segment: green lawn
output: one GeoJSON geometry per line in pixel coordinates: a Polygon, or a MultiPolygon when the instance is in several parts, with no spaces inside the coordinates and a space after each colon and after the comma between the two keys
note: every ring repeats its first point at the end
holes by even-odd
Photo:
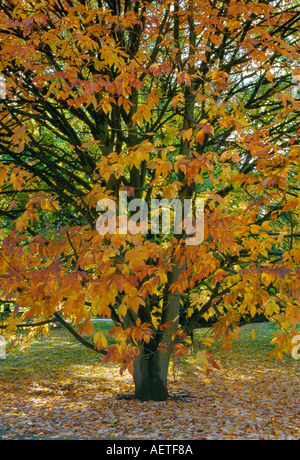
{"type": "MultiPolygon", "coordinates": [[[[48,335],[38,337],[31,343],[30,347],[24,350],[16,349],[7,354],[7,359],[1,362],[0,368],[0,372],[21,371],[44,373],[58,373],[65,370],[66,367],[83,366],[92,366],[101,362],[101,355],[93,352],[76,341],[74,337],[63,328],[53,328],[48,335]]],[[[212,348],[214,356],[222,360],[222,357],[243,357],[247,356],[249,360],[254,359],[259,355],[262,360],[268,359],[268,353],[273,349],[269,342],[272,340],[275,327],[274,323],[259,323],[261,324],[247,325],[239,329],[239,341],[234,341],[231,350],[221,351],[222,341],[218,341],[212,348]],[[256,337],[253,341],[252,334],[254,328],[256,337]]],[[[93,322],[95,331],[101,329],[107,337],[109,345],[114,343],[113,336],[107,333],[115,325],[110,321],[102,321],[100,322],[93,322]]],[[[206,334],[208,329],[197,329],[194,334],[195,340],[195,345],[193,349],[193,353],[187,358],[182,358],[181,362],[187,361],[192,364],[195,355],[198,350],[197,339],[206,334]]],[[[286,361],[291,361],[292,357],[286,357],[286,361]]],[[[85,337],[92,343],[92,337],[85,337]]]]}

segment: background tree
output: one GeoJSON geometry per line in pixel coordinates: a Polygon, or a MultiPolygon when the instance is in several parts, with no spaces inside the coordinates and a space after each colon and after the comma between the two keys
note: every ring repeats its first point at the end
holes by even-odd
{"type": "MultiPolygon", "coordinates": [[[[218,317],[207,344],[223,336],[226,347],[236,337],[240,320],[262,313],[279,324],[274,353],[277,358],[291,351],[291,339],[300,320],[299,231],[299,106],[296,81],[300,78],[299,53],[300,9],[296,2],[268,1],[261,2],[204,0],[140,1],[53,0],[32,3],[2,0],[0,16],[0,70],[6,81],[6,98],[1,101],[0,131],[2,240],[0,269],[2,300],[15,302],[14,310],[4,325],[9,333],[33,320],[37,330],[50,320],[58,320],[84,344],[99,352],[133,374],[137,399],[163,400],[167,398],[167,375],[170,357],[189,353],[187,336],[202,318],[218,317]],[[143,197],[149,204],[152,198],[180,199],[202,197],[205,203],[205,230],[202,245],[186,246],[184,234],[154,235],[150,233],[101,235],[96,230],[97,202],[105,197],[117,200],[120,191],[127,191],[130,200],[143,197]],[[98,331],[92,345],[81,335],[94,333],[91,318],[96,315],[112,318],[116,325],[111,331],[119,343],[108,348],[105,337],[98,331]],[[182,330],[179,323],[180,302],[187,298],[187,321],[182,330]]],[[[210,356],[202,353],[203,367],[217,366],[210,356]]]]}

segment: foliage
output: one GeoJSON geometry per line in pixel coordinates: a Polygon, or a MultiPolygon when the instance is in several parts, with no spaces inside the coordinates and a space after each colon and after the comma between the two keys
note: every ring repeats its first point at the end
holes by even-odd
{"type": "Polygon", "coordinates": [[[45,330],[45,321],[58,320],[85,344],[132,373],[138,399],[167,399],[166,377],[170,358],[188,354],[190,347],[188,336],[201,318],[219,317],[213,329],[214,340],[225,336],[225,346],[230,347],[241,320],[261,313],[278,324],[274,353],[279,358],[291,352],[296,326],[300,321],[299,302],[299,104],[297,86],[300,74],[299,57],[299,33],[300,11],[298,2],[264,2],[203,0],[139,1],[50,0],[33,3],[3,0],[0,15],[1,71],[6,81],[6,98],[1,100],[0,145],[1,216],[1,299],[14,303],[14,310],[3,325],[5,332],[13,337],[17,327],[33,321],[45,330]],[[129,204],[141,197],[149,204],[153,198],[204,200],[204,237],[202,244],[186,246],[186,229],[180,234],[122,233],[100,235],[96,228],[98,200],[109,198],[117,201],[120,191],[127,191],[129,204]],[[96,316],[112,318],[116,326],[111,331],[118,343],[111,345],[97,332],[92,343],[81,336],[94,333],[91,319],[96,316]],[[179,322],[180,298],[188,295],[188,322],[181,328],[179,322]]]}

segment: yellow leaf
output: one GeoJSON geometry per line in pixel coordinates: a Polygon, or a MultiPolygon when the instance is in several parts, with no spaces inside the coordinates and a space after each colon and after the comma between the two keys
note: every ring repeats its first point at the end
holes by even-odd
{"type": "Polygon", "coordinates": [[[252,330],[252,339],[255,340],[256,338],[255,330],[253,328],[252,330]]]}
{"type": "Polygon", "coordinates": [[[267,258],[269,257],[268,254],[268,253],[264,248],[260,247],[259,246],[258,250],[260,254],[267,258]]]}
{"type": "Polygon", "coordinates": [[[212,345],[214,342],[215,341],[214,338],[210,337],[204,337],[200,339],[199,338],[199,342],[200,342],[204,345],[208,346],[212,346],[212,345]]]}
{"type": "Polygon", "coordinates": [[[17,317],[10,316],[7,320],[7,327],[8,331],[12,332],[13,331],[17,329],[17,325],[21,322],[20,321],[17,317]]]}
{"type": "Polygon", "coordinates": [[[107,347],[107,340],[102,331],[100,331],[96,333],[94,337],[94,342],[97,349],[99,350],[107,347]]]}
{"type": "Polygon", "coordinates": [[[197,133],[196,138],[196,142],[200,144],[201,145],[202,145],[205,139],[205,135],[203,131],[204,130],[201,130],[197,133]]]}
{"type": "Polygon", "coordinates": [[[250,309],[250,314],[252,318],[255,316],[257,310],[255,305],[253,304],[255,303],[251,304],[250,309]]]}
{"type": "Polygon", "coordinates": [[[253,224],[250,229],[251,233],[254,234],[259,234],[260,230],[260,226],[253,224]]]}
{"type": "Polygon", "coordinates": [[[273,83],[274,79],[274,76],[271,72],[267,71],[266,73],[266,77],[269,82],[273,83]]]}
{"type": "Polygon", "coordinates": [[[149,72],[153,74],[154,75],[156,75],[159,67],[158,64],[159,63],[155,63],[151,64],[149,68],[149,72]]]}
{"type": "Polygon", "coordinates": [[[7,166],[3,166],[3,165],[4,164],[0,163],[0,185],[2,186],[5,182],[6,181],[8,176],[7,174],[8,170],[7,171],[7,166]]]}
{"type": "Polygon", "coordinates": [[[128,309],[126,302],[122,302],[119,307],[118,306],[117,312],[120,317],[125,317],[127,313],[128,309]]]}
{"type": "Polygon", "coordinates": [[[266,231],[271,230],[270,223],[267,221],[266,221],[262,223],[261,228],[266,231]]]}
{"type": "Polygon", "coordinates": [[[272,298],[264,305],[265,311],[265,315],[268,317],[273,317],[271,316],[276,315],[280,312],[280,308],[279,306],[276,302],[276,299],[272,299],[272,298]]]}
{"type": "Polygon", "coordinates": [[[209,37],[211,42],[217,46],[221,46],[220,45],[222,41],[222,37],[217,35],[210,35],[210,37],[209,37]]]}
{"type": "Polygon", "coordinates": [[[193,129],[192,128],[188,128],[190,129],[184,131],[183,134],[183,140],[188,140],[188,141],[190,140],[193,133],[193,129]]]}

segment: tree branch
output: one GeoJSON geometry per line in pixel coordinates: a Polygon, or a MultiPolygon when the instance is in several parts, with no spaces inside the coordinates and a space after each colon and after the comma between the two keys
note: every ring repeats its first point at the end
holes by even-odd
{"type": "Polygon", "coordinates": [[[76,332],[74,328],[66,321],[63,318],[58,312],[54,312],[54,316],[58,322],[59,321],[70,333],[78,341],[83,345],[88,348],[103,355],[106,355],[107,353],[106,351],[102,349],[98,350],[95,346],[95,345],[91,343],[86,340],[76,332]]]}

